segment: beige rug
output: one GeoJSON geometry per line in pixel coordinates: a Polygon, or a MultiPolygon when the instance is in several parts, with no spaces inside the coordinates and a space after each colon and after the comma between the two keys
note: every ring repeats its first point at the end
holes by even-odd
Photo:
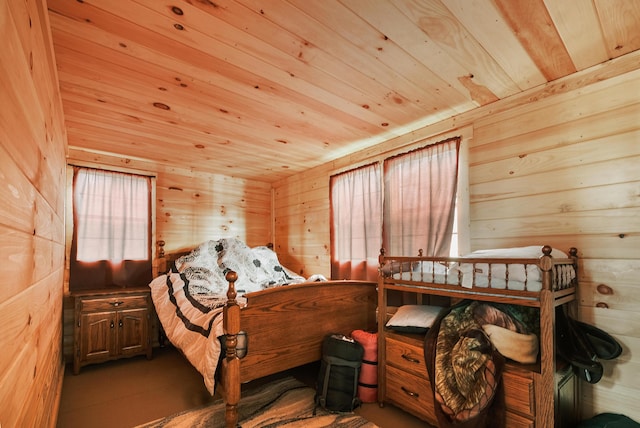
{"type": "MultiPolygon", "coordinates": [[[[355,428],[376,428],[376,425],[359,416],[352,413],[331,413],[319,408],[315,409],[317,414],[313,416],[315,391],[292,377],[288,377],[257,388],[241,399],[239,406],[239,425],[243,428],[265,428],[269,427],[308,428],[336,427],[355,428]]],[[[159,428],[224,427],[224,404],[220,401],[206,407],[183,412],[139,426],[138,428],[159,428]]]]}

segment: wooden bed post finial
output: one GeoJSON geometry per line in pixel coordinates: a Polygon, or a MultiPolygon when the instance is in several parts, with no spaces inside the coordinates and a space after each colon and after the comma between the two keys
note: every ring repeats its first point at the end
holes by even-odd
{"type": "Polygon", "coordinates": [[[552,247],[548,245],[544,245],[542,249],[543,256],[540,256],[539,268],[541,269],[543,278],[543,282],[550,291],[552,288],[552,277],[553,263],[551,254],[552,250],[552,247]]]}
{"type": "Polygon", "coordinates": [[[235,289],[235,281],[237,281],[238,276],[236,272],[232,270],[230,270],[226,273],[225,278],[229,284],[227,295],[227,298],[237,303],[235,300],[236,299],[237,293],[235,289]]]}

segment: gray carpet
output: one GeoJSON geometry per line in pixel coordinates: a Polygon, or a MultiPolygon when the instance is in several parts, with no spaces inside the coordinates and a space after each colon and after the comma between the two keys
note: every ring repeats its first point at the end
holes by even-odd
{"type": "MultiPolygon", "coordinates": [[[[241,400],[239,406],[239,425],[243,428],[265,428],[269,427],[310,428],[333,427],[356,428],[376,428],[376,425],[359,416],[352,413],[332,413],[319,408],[313,416],[315,391],[292,377],[288,377],[262,386],[246,394],[241,400]]],[[[138,428],[171,428],[224,427],[224,403],[220,401],[208,406],[184,412],[139,426],[138,428]]]]}

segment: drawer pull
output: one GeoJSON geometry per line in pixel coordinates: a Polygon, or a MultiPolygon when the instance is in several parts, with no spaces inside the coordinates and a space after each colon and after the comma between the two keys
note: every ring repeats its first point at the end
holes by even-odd
{"type": "Polygon", "coordinates": [[[402,354],[401,357],[406,360],[412,363],[420,363],[420,361],[416,359],[405,354],[402,354]]]}
{"type": "Polygon", "coordinates": [[[409,390],[403,386],[401,388],[403,392],[412,397],[419,398],[419,394],[415,392],[409,390]]]}
{"type": "Polygon", "coordinates": [[[117,307],[123,304],[125,302],[121,301],[117,301],[113,302],[110,302],[111,305],[115,307],[117,307]]]}

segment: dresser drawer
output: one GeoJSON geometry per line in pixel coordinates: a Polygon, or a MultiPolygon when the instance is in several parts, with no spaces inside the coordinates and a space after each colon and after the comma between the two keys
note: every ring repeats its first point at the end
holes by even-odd
{"type": "Polygon", "coordinates": [[[142,295],[135,295],[133,296],[114,296],[112,297],[104,296],[93,298],[82,298],[80,301],[80,311],[85,312],[91,312],[115,310],[130,309],[136,309],[147,308],[148,296],[142,295]]]}
{"type": "Polygon", "coordinates": [[[402,341],[387,337],[385,342],[386,344],[386,363],[393,366],[425,379],[428,379],[428,375],[424,357],[424,352],[423,348],[412,345],[402,341]]]}
{"type": "Polygon", "coordinates": [[[387,365],[385,370],[386,390],[386,398],[397,406],[427,421],[432,424],[438,424],[435,418],[433,396],[429,382],[423,377],[417,376],[394,367],[387,365]]]}
{"type": "Polygon", "coordinates": [[[508,411],[521,414],[525,416],[533,417],[535,413],[534,382],[530,373],[505,370],[503,372],[503,380],[505,400],[505,405],[508,411]]]}
{"type": "Polygon", "coordinates": [[[514,413],[507,411],[505,416],[506,422],[506,426],[510,428],[534,428],[534,421],[514,413]]]}

